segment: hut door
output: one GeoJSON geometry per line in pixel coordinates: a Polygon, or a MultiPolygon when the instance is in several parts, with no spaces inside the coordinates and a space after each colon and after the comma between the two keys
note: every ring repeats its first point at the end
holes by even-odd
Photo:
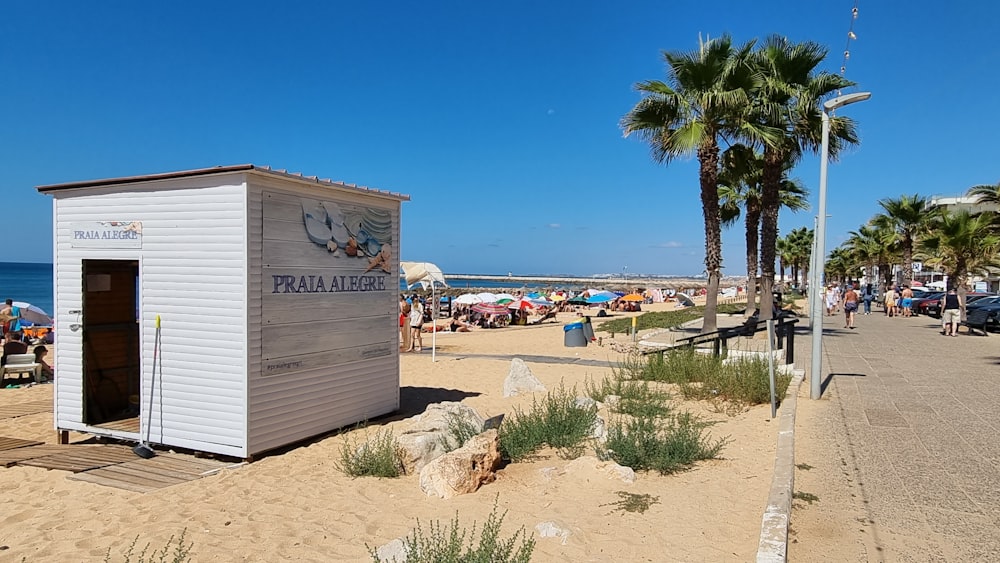
{"type": "Polygon", "coordinates": [[[137,419],[140,375],[140,362],[138,314],[138,262],[134,260],[83,260],[83,387],[84,423],[91,425],[129,419],[137,419]]]}

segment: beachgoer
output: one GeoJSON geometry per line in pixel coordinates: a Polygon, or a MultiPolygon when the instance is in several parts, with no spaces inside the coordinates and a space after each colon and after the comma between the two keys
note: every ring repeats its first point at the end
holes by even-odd
{"type": "MultiPolygon", "coordinates": [[[[13,300],[9,298],[5,302],[4,306],[0,308],[0,315],[3,315],[11,317],[15,317],[13,310],[13,300]]],[[[0,341],[5,340],[7,333],[10,332],[10,327],[14,319],[11,319],[6,321],[0,322],[0,341]]]]}
{"type": "Polygon", "coordinates": [[[835,287],[831,285],[826,292],[825,296],[826,308],[826,312],[827,316],[832,316],[834,312],[837,307],[839,299],[838,294],[835,287]]]}
{"type": "Polygon", "coordinates": [[[905,317],[912,317],[912,308],[913,290],[908,286],[903,286],[900,303],[902,316],[905,317]]]}
{"type": "Polygon", "coordinates": [[[409,352],[415,351],[419,353],[422,349],[422,327],[424,320],[424,309],[419,299],[413,298],[409,318],[409,323],[411,334],[411,341],[408,348],[404,351],[409,352]]]}
{"type": "Polygon", "coordinates": [[[941,299],[942,322],[944,330],[941,333],[947,336],[958,336],[958,328],[960,321],[960,306],[958,297],[955,288],[951,288],[941,299]]]}
{"type": "Polygon", "coordinates": [[[406,300],[405,296],[401,294],[399,306],[400,312],[400,320],[399,320],[401,336],[401,341],[400,348],[404,351],[411,347],[412,336],[409,324],[409,315],[411,311],[411,304],[406,300]]]}
{"type": "Polygon", "coordinates": [[[41,373],[46,381],[54,381],[54,369],[44,360],[49,350],[43,345],[34,348],[33,352],[35,356],[35,362],[41,365],[41,373]]]}
{"type": "Polygon", "coordinates": [[[891,284],[886,291],[884,297],[884,303],[885,313],[887,317],[892,317],[896,315],[896,309],[898,296],[895,290],[895,286],[891,284]]]}
{"type": "Polygon", "coordinates": [[[28,346],[22,339],[22,333],[15,331],[7,333],[7,338],[3,346],[3,356],[0,360],[0,365],[5,364],[8,356],[12,354],[28,354],[28,346]]]}
{"type": "Polygon", "coordinates": [[[859,300],[858,294],[854,291],[853,286],[849,285],[844,296],[845,328],[854,329],[854,320],[858,308],[859,300]]]}
{"type": "Polygon", "coordinates": [[[870,315],[871,311],[871,305],[874,298],[874,292],[872,284],[868,283],[862,291],[862,298],[864,306],[864,315],[870,315]]]}
{"type": "Polygon", "coordinates": [[[456,311],[452,316],[452,318],[450,326],[451,332],[471,332],[471,325],[456,311]]]}

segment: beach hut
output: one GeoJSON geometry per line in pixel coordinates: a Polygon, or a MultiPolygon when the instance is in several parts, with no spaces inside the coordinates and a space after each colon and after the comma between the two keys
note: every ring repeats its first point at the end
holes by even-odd
{"type": "Polygon", "coordinates": [[[399,409],[398,320],[400,213],[404,195],[246,164],[149,175],[41,186],[37,191],[53,196],[56,371],[54,421],[62,442],[73,431],[245,458],[399,409]]]}

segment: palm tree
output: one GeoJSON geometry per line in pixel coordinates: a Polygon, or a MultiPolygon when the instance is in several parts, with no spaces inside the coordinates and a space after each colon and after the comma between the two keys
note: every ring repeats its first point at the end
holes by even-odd
{"type": "MultiPolygon", "coordinates": [[[[757,308],[756,285],[758,266],[758,246],[761,211],[761,181],[763,166],[763,157],[744,144],[736,144],[726,150],[723,156],[723,166],[719,178],[719,189],[722,223],[727,226],[732,226],[740,218],[741,207],[746,209],[745,222],[745,233],[747,256],[747,273],[748,283],[746,317],[751,317],[757,308]]],[[[799,181],[788,178],[786,168],[782,183],[779,204],[794,211],[807,209],[806,190],[799,181]]]]}
{"type": "Polygon", "coordinates": [[[920,247],[931,257],[928,262],[942,266],[948,273],[957,289],[963,318],[965,314],[965,305],[966,285],[969,274],[980,273],[997,266],[1000,255],[1000,239],[995,226],[995,213],[985,212],[972,215],[967,210],[941,213],[932,223],[928,236],[921,241],[920,247]]]}
{"type": "MultiPolygon", "coordinates": [[[[816,152],[821,144],[822,120],[821,101],[837,91],[854,84],[839,75],[815,71],[827,54],[826,48],[814,42],[793,43],[784,37],[771,36],[757,54],[756,60],[764,78],[762,87],[756,91],[755,116],[762,125],[780,130],[782,135],[764,144],[764,168],[762,181],[761,270],[761,291],[766,294],[770,293],[773,283],[780,191],[782,172],[805,152],[816,152]]],[[[835,117],[830,120],[829,157],[835,159],[843,146],[858,143],[854,123],[850,118],[835,117]]],[[[764,319],[771,313],[770,299],[761,302],[761,314],[764,319]]]]}
{"type": "Polygon", "coordinates": [[[845,245],[853,254],[860,265],[864,266],[869,283],[873,283],[877,287],[881,287],[879,274],[883,265],[889,265],[888,257],[889,253],[884,241],[885,237],[879,229],[871,225],[864,225],[856,231],[851,231],[845,245]]]}
{"type": "Polygon", "coordinates": [[[783,239],[786,250],[786,262],[792,267],[792,279],[800,286],[808,281],[809,265],[812,251],[813,237],[813,231],[804,227],[794,229],[783,239]],[[800,270],[802,273],[801,278],[799,274],[800,270]]]}
{"type": "Polygon", "coordinates": [[[1000,181],[995,185],[978,185],[973,187],[968,190],[967,195],[976,198],[978,203],[990,205],[994,206],[994,211],[1000,210],[1000,181]]]}
{"type": "Polygon", "coordinates": [[[667,82],[651,80],[638,83],[635,87],[644,96],[620,121],[626,138],[633,134],[650,144],[653,160],[663,163],[694,153],[699,161],[699,178],[705,235],[705,261],[708,283],[703,332],[714,332],[717,327],[717,301],[722,257],[718,181],[720,158],[719,139],[724,136],[753,135],[754,128],[742,122],[741,116],[749,105],[749,94],[757,85],[757,76],[749,62],[754,43],[750,42],[734,48],[730,36],[726,35],[713,40],[699,41],[699,48],[691,52],[664,52],[663,57],[667,65],[667,82]]]}
{"type": "Polygon", "coordinates": [[[927,230],[927,226],[937,213],[939,208],[932,206],[929,199],[915,194],[911,195],[902,195],[898,198],[884,198],[878,202],[885,212],[877,216],[872,220],[873,224],[879,225],[892,233],[902,253],[902,272],[904,285],[910,285],[912,278],[913,251],[918,237],[927,230]]]}

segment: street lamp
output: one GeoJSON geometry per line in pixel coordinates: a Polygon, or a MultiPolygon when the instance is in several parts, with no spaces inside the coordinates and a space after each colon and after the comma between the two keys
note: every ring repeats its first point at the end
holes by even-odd
{"type": "Polygon", "coordinates": [[[827,169],[829,153],[830,112],[846,105],[867,100],[871,97],[871,92],[857,92],[836,97],[823,103],[822,120],[822,140],[820,160],[820,181],[818,203],[817,225],[815,235],[815,262],[811,284],[815,289],[816,298],[811,302],[812,347],[810,381],[810,399],[819,399],[821,395],[822,335],[823,327],[823,313],[820,295],[820,286],[825,276],[825,256],[827,169]]]}

